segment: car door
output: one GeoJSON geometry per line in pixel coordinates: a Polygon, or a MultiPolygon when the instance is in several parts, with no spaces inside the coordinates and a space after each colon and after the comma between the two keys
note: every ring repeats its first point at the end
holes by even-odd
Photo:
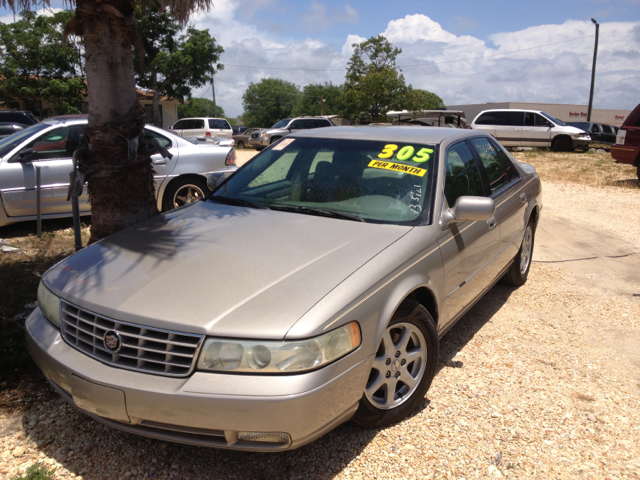
{"type": "Polygon", "coordinates": [[[494,137],[501,143],[506,146],[522,146],[522,137],[524,125],[524,111],[502,111],[500,112],[496,112],[497,121],[499,122],[496,126],[494,137]]]}
{"type": "MultiPolygon", "coordinates": [[[[442,310],[443,330],[477,297],[481,294],[494,277],[488,267],[499,252],[500,238],[495,219],[487,221],[471,221],[452,224],[443,229],[442,224],[437,228],[438,240],[443,260],[445,280],[445,298],[442,310]]],[[[443,211],[448,208],[454,206],[457,199],[463,196],[487,196],[488,192],[477,159],[473,154],[470,145],[464,140],[450,146],[445,153],[444,165],[445,169],[443,211]]]]}
{"type": "Polygon", "coordinates": [[[525,227],[525,216],[528,199],[522,184],[520,174],[514,164],[505,151],[489,138],[483,137],[469,139],[476,156],[480,159],[482,172],[496,206],[495,219],[497,223],[500,236],[500,254],[490,269],[494,278],[516,255],[520,245],[518,241],[525,227]]]}
{"type": "Polygon", "coordinates": [[[522,132],[522,139],[521,146],[551,147],[551,129],[553,126],[549,121],[538,114],[534,112],[524,112],[524,124],[522,132]]]}
{"type": "Polygon", "coordinates": [[[600,125],[596,123],[592,123],[590,129],[590,135],[593,141],[596,142],[602,142],[603,140],[603,133],[600,125]]]}
{"type": "Polygon", "coordinates": [[[152,154],[151,158],[154,170],[154,182],[157,196],[158,189],[162,183],[174,170],[178,164],[180,152],[176,141],[171,139],[168,135],[164,135],[152,129],[146,128],[145,131],[156,139],[162,147],[166,149],[172,154],[171,158],[164,157],[158,152],[152,154]]]}
{"type": "MultiPolygon", "coordinates": [[[[48,130],[30,142],[3,165],[2,172],[3,178],[1,195],[6,212],[9,217],[36,215],[37,211],[36,200],[36,167],[41,167],[41,211],[43,215],[65,213],[71,212],[71,203],[66,200],[69,182],[69,173],[73,170],[72,155],[78,146],[83,135],[85,125],[73,125],[69,126],[61,126],[48,130]]],[[[79,200],[80,211],[90,211],[86,186],[79,200]]]]}

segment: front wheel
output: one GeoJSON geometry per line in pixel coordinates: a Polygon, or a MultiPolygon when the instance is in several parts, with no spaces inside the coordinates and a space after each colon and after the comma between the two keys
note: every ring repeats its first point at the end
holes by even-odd
{"type": "Polygon", "coordinates": [[[210,192],[204,179],[193,177],[178,178],[168,186],[163,197],[163,210],[165,211],[198,201],[204,199],[206,195],[210,192]]]}
{"type": "Polygon", "coordinates": [[[526,283],[530,269],[533,251],[534,241],[534,223],[532,219],[530,219],[525,231],[521,247],[512,264],[509,269],[505,274],[503,278],[503,282],[509,285],[520,286],[526,283]]]}
{"type": "Polygon", "coordinates": [[[239,141],[237,145],[238,148],[243,148],[241,149],[245,148],[245,146],[243,142],[244,141],[239,141]]]}
{"type": "Polygon", "coordinates": [[[564,136],[560,136],[555,139],[552,143],[552,150],[559,152],[570,152],[573,148],[573,144],[571,138],[564,136]]]}
{"type": "Polygon", "coordinates": [[[353,418],[354,422],[366,427],[374,428],[388,426],[401,420],[414,412],[423,399],[435,375],[438,361],[439,347],[435,322],[427,310],[421,305],[413,303],[400,308],[393,317],[384,332],[358,409],[353,418]]]}

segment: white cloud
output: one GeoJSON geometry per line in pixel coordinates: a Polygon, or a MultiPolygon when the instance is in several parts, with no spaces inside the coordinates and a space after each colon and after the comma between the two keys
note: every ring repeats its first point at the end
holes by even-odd
{"type": "MultiPolygon", "coordinates": [[[[46,7],[48,8],[43,8],[35,11],[36,15],[41,16],[52,16],[56,13],[64,10],[60,8],[52,8],[46,7]]],[[[13,23],[19,20],[20,18],[18,14],[14,15],[0,16],[0,23],[4,23],[6,24],[13,23]]]]}
{"type": "Polygon", "coordinates": [[[355,24],[359,22],[360,18],[359,17],[359,12],[355,8],[348,4],[345,4],[343,8],[337,10],[334,14],[334,20],[336,21],[355,24]]]}
{"type": "MultiPolygon", "coordinates": [[[[570,21],[557,25],[542,25],[514,32],[497,32],[489,37],[489,43],[470,35],[457,35],[446,30],[437,22],[425,15],[416,14],[390,21],[383,34],[403,50],[397,61],[408,83],[438,93],[448,105],[497,101],[568,103],[586,103],[588,99],[593,48],[594,27],[590,22],[570,21]],[[540,48],[530,48],[556,42],[566,42],[540,48]]],[[[262,25],[248,23],[248,7],[255,11],[275,5],[278,0],[227,0],[216,3],[216,9],[193,19],[197,28],[208,28],[226,50],[220,62],[227,64],[227,68],[216,76],[216,97],[227,113],[234,116],[242,113],[242,95],[249,83],[259,81],[263,78],[281,78],[301,86],[328,81],[338,84],[343,83],[347,63],[353,52],[352,44],[367,40],[356,34],[348,34],[343,44],[339,39],[336,45],[319,41],[311,36],[303,40],[294,40],[281,33],[275,33],[262,25]],[[230,65],[243,65],[255,68],[237,68],[230,65]],[[301,71],[296,68],[319,71],[301,71]]],[[[640,22],[606,22],[601,24],[594,106],[598,108],[633,108],[640,97],[640,86],[637,81],[640,70],[640,22]]],[[[320,2],[313,2],[306,14],[319,24],[317,31],[338,12],[346,15],[350,7],[347,3],[338,10],[331,10],[320,2]]],[[[356,22],[357,11],[350,17],[356,22]]]]}

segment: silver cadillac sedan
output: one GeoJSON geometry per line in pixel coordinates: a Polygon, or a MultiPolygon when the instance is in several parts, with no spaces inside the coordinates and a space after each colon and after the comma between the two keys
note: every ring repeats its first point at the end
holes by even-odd
{"type": "Polygon", "coordinates": [[[276,142],[220,184],[209,198],[152,218],[90,246],[54,266],[43,277],[38,293],[39,306],[26,321],[29,351],[52,385],[66,400],[96,420],[125,431],[176,442],[243,450],[274,451],[298,448],[350,419],[365,427],[384,427],[411,415],[422,402],[436,372],[440,338],[499,280],[518,286],[527,280],[541,204],[541,183],[532,166],[518,162],[487,133],[466,130],[416,127],[332,127],[297,132],[276,142]]]}

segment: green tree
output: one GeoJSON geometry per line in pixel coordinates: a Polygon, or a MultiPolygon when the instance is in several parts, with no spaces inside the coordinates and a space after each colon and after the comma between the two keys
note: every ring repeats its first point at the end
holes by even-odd
{"type": "Polygon", "coordinates": [[[417,112],[423,110],[439,109],[446,108],[444,101],[436,94],[426,90],[420,89],[415,89],[409,85],[401,101],[401,108],[413,112],[417,112]]]}
{"type": "Polygon", "coordinates": [[[359,44],[353,44],[354,52],[347,66],[346,80],[343,91],[343,99],[345,106],[345,113],[352,118],[366,116],[375,121],[385,120],[386,111],[400,108],[403,97],[407,90],[404,77],[396,65],[396,58],[403,50],[394,46],[383,35],[371,38],[359,44]]]}
{"type": "Polygon", "coordinates": [[[39,118],[60,114],[79,113],[82,100],[86,93],[81,46],[72,41],[63,46],[62,33],[64,26],[75,14],[71,11],[60,11],[51,16],[38,16],[32,12],[25,11],[20,14],[20,20],[10,24],[0,24],[0,101],[10,108],[33,110],[39,118]]]}
{"type": "MultiPolygon", "coordinates": [[[[150,5],[144,15],[141,7],[136,5],[136,16],[138,20],[138,27],[144,48],[144,70],[138,72],[137,78],[138,84],[153,91],[153,102],[154,124],[160,127],[159,97],[168,96],[182,101],[191,95],[191,87],[201,87],[211,80],[210,74],[223,69],[223,65],[217,62],[224,51],[223,47],[216,44],[216,39],[210,36],[208,30],[198,30],[192,27],[188,28],[186,34],[179,36],[180,27],[168,9],[150,5]]],[[[139,61],[137,51],[134,60],[139,61]]]]}
{"type": "Polygon", "coordinates": [[[278,79],[263,79],[257,83],[251,83],[243,95],[243,101],[244,113],[242,118],[245,125],[250,126],[270,127],[278,121],[284,118],[291,116],[293,108],[299,100],[301,94],[299,89],[295,84],[278,79]]]}
{"type": "MultiPolygon", "coordinates": [[[[158,213],[155,196],[154,173],[150,155],[153,150],[147,141],[139,141],[144,134],[144,112],[137,98],[132,46],[140,52],[144,49],[138,30],[134,2],[125,0],[67,0],[76,7],[76,15],[67,24],[63,35],[74,34],[82,36],[85,53],[85,64],[89,109],[89,120],[85,132],[86,144],[80,147],[78,171],[85,174],[91,199],[91,243],[158,213]]],[[[192,11],[207,11],[212,5],[212,0],[172,0],[168,3],[170,11],[181,25],[185,25],[192,11]]],[[[40,8],[50,5],[50,0],[0,0],[0,6],[16,10],[40,8]]],[[[153,3],[145,0],[146,5],[153,3]]]]}
{"type": "Polygon", "coordinates": [[[187,103],[179,104],[178,107],[178,118],[201,117],[226,117],[222,106],[216,105],[214,111],[214,104],[211,99],[203,98],[190,98],[187,103]]]}
{"type": "Polygon", "coordinates": [[[340,115],[343,110],[341,86],[336,86],[329,82],[322,84],[309,84],[304,87],[300,98],[294,107],[292,113],[293,116],[311,115],[312,116],[325,115],[340,115]]]}

